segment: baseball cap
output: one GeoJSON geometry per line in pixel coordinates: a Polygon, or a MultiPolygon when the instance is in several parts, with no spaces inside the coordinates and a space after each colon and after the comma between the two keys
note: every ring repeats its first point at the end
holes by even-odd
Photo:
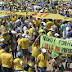
{"type": "Polygon", "coordinates": [[[2,38],[1,37],[0,42],[4,42],[5,40],[6,39],[2,38]]]}
{"type": "Polygon", "coordinates": [[[59,55],[60,54],[54,53],[53,54],[53,58],[57,58],[59,55]]]}
{"type": "Polygon", "coordinates": [[[22,53],[20,52],[19,51],[17,55],[19,56],[17,57],[22,57],[22,53]]]}
{"type": "Polygon", "coordinates": [[[42,51],[44,53],[46,53],[47,52],[45,48],[43,48],[42,51]]]}

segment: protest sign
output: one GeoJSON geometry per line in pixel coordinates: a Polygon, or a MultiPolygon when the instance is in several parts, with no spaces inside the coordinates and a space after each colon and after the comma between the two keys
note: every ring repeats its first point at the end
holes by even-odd
{"type": "Polygon", "coordinates": [[[45,36],[47,35],[42,35],[40,39],[40,48],[46,48],[48,50],[55,51],[61,53],[67,53],[71,54],[72,52],[72,41],[70,40],[66,40],[58,38],[51,37],[45,36]]]}

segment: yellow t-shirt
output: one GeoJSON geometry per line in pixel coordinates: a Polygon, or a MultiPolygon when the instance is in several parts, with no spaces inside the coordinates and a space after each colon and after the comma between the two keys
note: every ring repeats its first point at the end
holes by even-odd
{"type": "Polygon", "coordinates": [[[49,60],[49,56],[46,52],[45,57],[44,59],[44,55],[42,53],[38,55],[37,60],[38,62],[39,60],[39,67],[47,67],[47,60],[49,60]]]}
{"type": "Polygon", "coordinates": [[[33,20],[33,23],[36,24],[36,20],[33,20]]]}
{"type": "Polygon", "coordinates": [[[54,59],[53,58],[51,62],[52,66],[59,66],[62,61],[62,58],[61,57],[57,58],[56,60],[54,59]]]}
{"type": "Polygon", "coordinates": [[[50,31],[46,34],[50,37],[52,37],[52,32],[50,31]]]}
{"type": "Polygon", "coordinates": [[[17,20],[17,16],[14,17],[15,21],[17,20]]]}
{"type": "Polygon", "coordinates": [[[1,25],[0,29],[1,27],[1,33],[3,34],[7,32],[9,30],[6,30],[6,27],[2,25],[1,25]]]}
{"type": "Polygon", "coordinates": [[[40,29],[39,32],[40,36],[44,30],[42,29],[40,29]]]}
{"type": "Polygon", "coordinates": [[[31,41],[27,38],[23,38],[19,40],[21,41],[18,42],[18,44],[22,49],[28,49],[28,45],[30,42],[31,41]]]}
{"type": "Polygon", "coordinates": [[[3,49],[0,50],[0,55],[6,51],[3,49]]]}
{"type": "Polygon", "coordinates": [[[23,70],[25,69],[22,67],[24,66],[21,66],[27,64],[26,63],[25,59],[21,58],[16,58],[14,61],[14,66],[15,70],[23,70]],[[21,65],[20,61],[21,62],[23,62],[21,63],[23,64],[21,65]]]}
{"type": "MultiPolygon", "coordinates": [[[[6,51],[3,49],[0,50],[0,55],[6,51]]],[[[0,64],[1,66],[1,62],[0,64]]]]}
{"type": "Polygon", "coordinates": [[[11,62],[13,62],[13,56],[11,54],[7,53],[2,53],[0,56],[0,58],[2,62],[2,66],[4,67],[11,68],[12,67],[11,62]]]}
{"type": "Polygon", "coordinates": [[[58,1],[56,0],[51,0],[54,1],[58,1]]]}
{"type": "Polygon", "coordinates": [[[40,53],[39,46],[36,46],[32,45],[32,56],[37,57],[40,53]]]}
{"type": "Polygon", "coordinates": [[[4,33],[6,34],[2,34],[4,35],[1,37],[5,39],[4,43],[6,43],[7,44],[10,37],[11,36],[7,33],[4,33]]]}
{"type": "Polygon", "coordinates": [[[66,54],[66,57],[71,57],[71,54],[66,54]]]}
{"type": "Polygon", "coordinates": [[[31,37],[34,31],[33,28],[30,28],[29,30],[29,34],[31,37]]]}
{"type": "Polygon", "coordinates": [[[0,25],[2,23],[2,19],[0,19],[0,25]]]}
{"type": "Polygon", "coordinates": [[[34,69],[34,66],[31,62],[29,63],[30,69],[29,67],[28,72],[33,72],[31,71],[33,67],[34,69]]]}
{"type": "Polygon", "coordinates": [[[48,13],[48,10],[44,10],[44,13],[48,13]]]}
{"type": "Polygon", "coordinates": [[[15,17],[10,18],[12,19],[12,22],[15,22],[15,17]]]}
{"type": "Polygon", "coordinates": [[[35,25],[36,27],[40,26],[41,20],[37,20],[35,25]]]}
{"type": "Polygon", "coordinates": [[[49,21],[49,22],[46,23],[46,24],[48,28],[48,29],[52,28],[50,27],[54,25],[54,22],[49,21]]]}

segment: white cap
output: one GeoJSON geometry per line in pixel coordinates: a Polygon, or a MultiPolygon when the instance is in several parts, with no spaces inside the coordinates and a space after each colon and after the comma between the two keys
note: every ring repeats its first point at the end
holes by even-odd
{"type": "Polygon", "coordinates": [[[4,42],[5,40],[6,39],[2,38],[1,37],[0,42],[4,42]]]}
{"type": "Polygon", "coordinates": [[[46,50],[46,49],[43,48],[42,51],[44,53],[48,52],[46,50]]]}
{"type": "Polygon", "coordinates": [[[59,36],[59,34],[57,33],[55,33],[54,36],[59,36]]]}

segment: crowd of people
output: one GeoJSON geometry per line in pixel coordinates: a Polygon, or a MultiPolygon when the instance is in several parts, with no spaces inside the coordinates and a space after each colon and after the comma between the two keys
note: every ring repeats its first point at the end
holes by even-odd
{"type": "MultiPolygon", "coordinates": [[[[56,20],[50,19],[45,19],[35,18],[31,15],[32,16],[15,15],[9,15],[11,16],[1,19],[0,20],[0,72],[46,72],[47,66],[48,65],[47,60],[52,67],[52,72],[63,72],[64,70],[64,64],[63,66],[64,59],[61,55],[63,54],[54,51],[50,51],[45,49],[46,48],[40,48],[40,36],[43,35],[47,35],[49,37],[53,37],[58,38],[71,40],[72,38],[72,21],[66,21],[60,20],[54,19],[56,20]]],[[[43,6],[44,5],[40,5],[43,9],[43,13],[58,13],[64,16],[70,17],[72,16],[71,13],[71,2],[67,2],[70,3],[70,4],[64,3],[66,4],[61,4],[61,2],[55,1],[50,2],[50,0],[48,0],[46,1],[47,5],[43,6]]],[[[29,12],[29,11],[31,8],[33,13],[34,11],[34,9],[32,7],[32,3],[30,1],[26,1],[22,3],[16,3],[18,4],[13,3],[13,5],[11,1],[10,2],[10,3],[6,5],[8,6],[7,9],[14,12],[14,11],[18,11],[23,12],[23,10],[27,12],[29,12]]],[[[65,69],[69,71],[70,71],[70,64],[72,56],[71,54],[65,54],[64,56],[66,61],[65,62],[65,69]]],[[[38,3],[35,1],[33,1],[33,4],[35,5],[38,3]]],[[[5,10],[3,5],[1,9],[6,11],[6,7],[5,10]]],[[[39,12],[36,8],[35,12],[37,13],[39,12]]]]}

